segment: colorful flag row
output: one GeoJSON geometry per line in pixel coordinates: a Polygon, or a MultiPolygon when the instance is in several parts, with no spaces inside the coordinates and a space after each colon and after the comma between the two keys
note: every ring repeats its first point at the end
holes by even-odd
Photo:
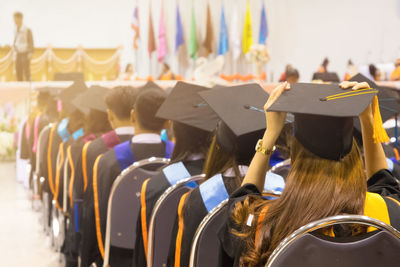
{"type": "MultiPolygon", "coordinates": [[[[253,37],[251,13],[249,0],[246,4],[246,11],[242,35],[242,40],[238,29],[240,28],[239,15],[239,9],[236,2],[234,3],[233,12],[231,16],[230,29],[228,33],[228,28],[226,23],[224,5],[221,9],[219,39],[217,49],[217,55],[224,55],[231,49],[233,57],[236,61],[243,50],[244,55],[249,52],[250,48],[253,44],[253,37]]],[[[167,54],[167,39],[163,4],[162,4],[159,24],[158,37],[158,46],[157,48],[153,25],[152,13],[150,8],[149,17],[148,52],[151,57],[153,52],[157,51],[158,62],[162,62],[167,54]]],[[[194,7],[192,9],[190,31],[188,46],[188,53],[191,58],[196,59],[198,54],[199,46],[197,35],[197,27],[194,7]]],[[[205,48],[205,55],[207,56],[213,52],[213,44],[214,38],[213,25],[211,15],[210,6],[207,4],[206,32],[204,41],[201,45],[205,48]]],[[[181,46],[185,43],[184,36],[184,31],[178,4],[176,10],[176,23],[175,46],[175,54],[181,46]]],[[[258,43],[265,44],[268,37],[268,26],[266,12],[264,4],[262,4],[259,37],[258,43]]],[[[139,12],[137,4],[134,9],[131,25],[134,33],[133,45],[134,49],[138,49],[138,41],[140,37],[139,30],[139,12]]]]}

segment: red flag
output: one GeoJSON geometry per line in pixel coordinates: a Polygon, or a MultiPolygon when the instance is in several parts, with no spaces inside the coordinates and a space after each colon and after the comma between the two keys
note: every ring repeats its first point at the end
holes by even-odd
{"type": "Polygon", "coordinates": [[[149,21],[149,26],[148,43],[148,49],[149,55],[151,58],[152,53],[156,50],[156,46],[154,34],[151,9],[150,8],[149,21]]]}

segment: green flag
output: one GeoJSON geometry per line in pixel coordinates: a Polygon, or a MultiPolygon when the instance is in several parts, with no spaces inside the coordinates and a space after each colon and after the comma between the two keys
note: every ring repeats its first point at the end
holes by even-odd
{"type": "Polygon", "coordinates": [[[189,47],[189,56],[194,59],[198,58],[197,57],[197,52],[198,46],[197,41],[196,22],[194,8],[192,8],[191,28],[190,34],[189,47]]]}

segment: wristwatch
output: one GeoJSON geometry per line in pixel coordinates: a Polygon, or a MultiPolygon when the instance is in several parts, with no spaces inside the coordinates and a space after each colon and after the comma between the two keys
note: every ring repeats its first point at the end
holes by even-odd
{"type": "Polygon", "coordinates": [[[270,156],[275,150],[275,145],[273,148],[269,149],[265,149],[263,146],[263,140],[261,139],[259,139],[256,145],[255,150],[257,152],[259,152],[265,155],[270,156]]]}

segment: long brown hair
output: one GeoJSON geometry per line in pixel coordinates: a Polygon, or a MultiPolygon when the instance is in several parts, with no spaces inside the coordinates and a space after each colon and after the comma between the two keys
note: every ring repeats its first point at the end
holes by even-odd
{"type": "MultiPolygon", "coordinates": [[[[302,226],[319,219],[340,214],[362,214],[367,189],[362,158],[358,147],[354,139],[351,152],[340,161],[332,161],[318,157],[305,149],[294,137],[291,148],[292,166],[286,181],[285,189],[279,199],[266,201],[255,197],[249,197],[243,202],[238,202],[233,212],[233,222],[239,225],[241,230],[232,232],[244,239],[246,248],[240,259],[241,266],[264,266],[273,251],[283,239],[302,226]],[[255,223],[250,227],[245,225],[249,214],[255,214],[258,218],[264,207],[268,207],[266,215],[261,224],[255,223]],[[258,237],[255,241],[256,232],[258,237]]],[[[360,231],[360,228],[354,228],[352,232],[360,231]]]]}
{"type": "Polygon", "coordinates": [[[236,152],[232,153],[227,152],[217,144],[216,135],[214,134],[207,154],[203,170],[203,172],[206,176],[206,179],[210,178],[218,173],[222,173],[232,167],[237,177],[244,178],[241,177],[236,158],[236,152]]]}

